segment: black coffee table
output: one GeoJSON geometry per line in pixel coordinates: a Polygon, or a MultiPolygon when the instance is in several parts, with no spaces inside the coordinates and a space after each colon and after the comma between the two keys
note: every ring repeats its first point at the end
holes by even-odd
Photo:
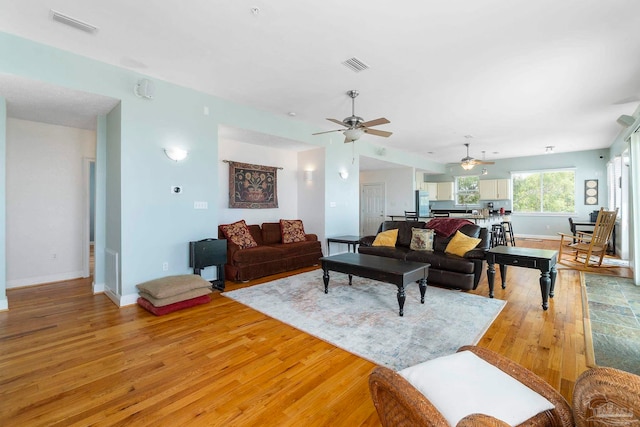
{"type": "Polygon", "coordinates": [[[352,285],[352,276],[362,277],[396,285],[398,289],[397,297],[399,306],[399,316],[403,316],[403,310],[405,299],[405,286],[412,282],[418,282],[421,295],[421,304],[424,300],[427,284],[428,269],[431,264],[399,260],[391,258],[355,253],[342,253],[342,254],[320,258],[323,271],[323,277],[325,293],[328,293],[329,271],[335,271],[349,275],[349,285],[352,285]]]}

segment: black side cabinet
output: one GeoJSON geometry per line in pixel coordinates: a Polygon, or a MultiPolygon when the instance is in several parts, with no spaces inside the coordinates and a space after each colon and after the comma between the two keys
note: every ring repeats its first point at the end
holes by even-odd
{"type": "Polygon", "coordinates": [[[209,238],[197,241],[193,241],[189,243],[189,266],[194,269],[194,274],[201,275],[201,270],[210,266],[216,266],[217,272],[216,280],[211,281],[212,289],[224,290],[225,285],[224,272],[224,265],[227,261],[227,239],[219,239],[209,238]]]}

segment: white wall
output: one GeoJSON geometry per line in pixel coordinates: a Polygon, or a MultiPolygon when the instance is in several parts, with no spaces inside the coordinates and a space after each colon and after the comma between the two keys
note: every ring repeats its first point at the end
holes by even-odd
{"type": "Polygon", "coordinates": [[[82,276],[82,251],[86,246],[84,228],[85,206],[83,196],[83,157],[95,157],[95,132],[91,131],[9,118],[7,122],[7,288],[78,278],[82,276]]]}
{"type": "Polygon", "coordinates": [[[386,187],[386,194],[385,215],[404,215],[405,210],[413,211],[415,207],[415,195],[414,191],[415,185],[415,177],[414,168],[401,168],[385,169],[373,171],[364,171],[360,172],[360,184],[373,183],[385,183],[386,187]]]}
{"type": "MultiPolygon", "coordinates": [[[[229,140],[219,140],[219,157],[220,161],[224,160],[268,166],[280,167],[284,168],[277,171],[277,178],[278,208],[270,209],[247,209],[229,208],[229,166],[225,162],[219,166],[218,175],[219,197],[216,208],[219,213],[219,224],[231,223],[243,219],[249,224],[261,224],[265,222],[277,222],[281,219],[298,219],[298,178],[301,173],[298,169],[298,161],[297,152],[229,140]]],[[[204,237],[217,237],[217,224],[213,227],[212,236],[202,236],[204,237]]]]}

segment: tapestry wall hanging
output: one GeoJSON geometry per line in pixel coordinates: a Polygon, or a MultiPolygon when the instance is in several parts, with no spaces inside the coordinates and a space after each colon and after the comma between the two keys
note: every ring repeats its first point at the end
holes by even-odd
{"type": "Polygon", "coordinates": [[[277,191],[277,167],[249,164],[229,161],[225,161],[229,164],[229,208],[246,208],[253,209],[278,208],[277,191]]]}

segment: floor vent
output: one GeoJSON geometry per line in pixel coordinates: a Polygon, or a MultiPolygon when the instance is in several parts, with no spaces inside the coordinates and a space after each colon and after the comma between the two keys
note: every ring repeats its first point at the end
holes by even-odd
{"type": "Polygon", "coordinates": [[[341,63],[344,65],[348,68],[355,72],[360,72],[369,69],[370,67],[365,63],[359,59],[355,57],[353,57],[341,63]]]}
{"type": "Polygon", "coordinates": [[[82,21],[72,17],[51,9],[51,16],[53,20],[69,26],[91,34],[95,33],[98,29],[98,27],[82,21]]]}

